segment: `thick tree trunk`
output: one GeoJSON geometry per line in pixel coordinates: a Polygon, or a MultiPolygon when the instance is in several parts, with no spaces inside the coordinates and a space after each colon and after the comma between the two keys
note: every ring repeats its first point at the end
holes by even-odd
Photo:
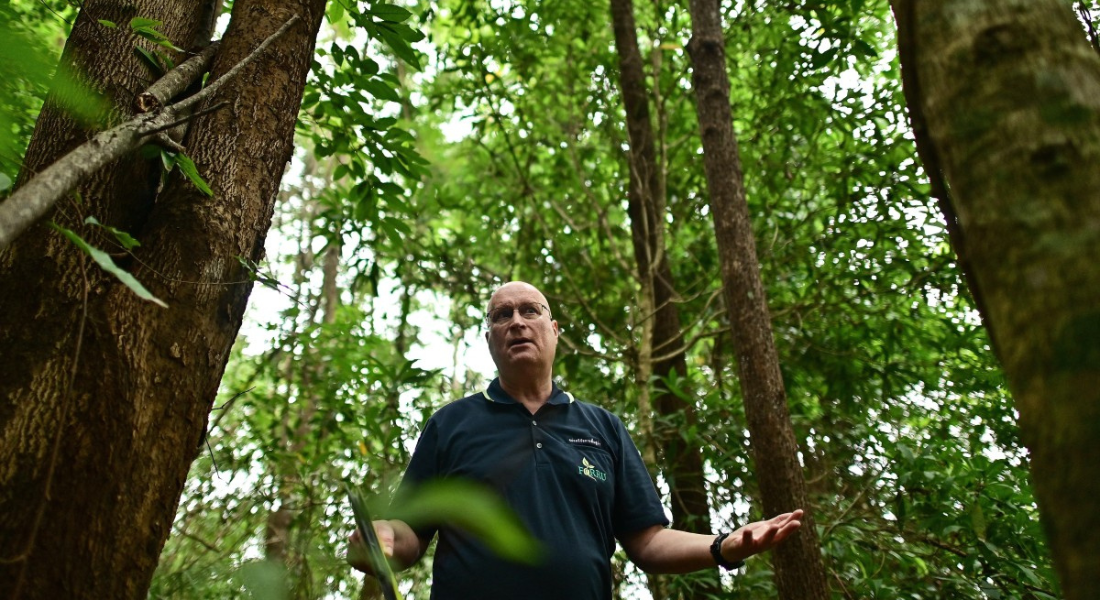
{"type": "MultiPolygon", "coordinates": [[[[1019,411],[1022,438],[1031,453],[1032,477],[1042,519],[1067,600],[1093,598],[1100,575],[1100,516],[1092,509],[1100,495],[1100,311],[1100,59],[1088,42],[1068,3],[1058,0],[1014,0],[924,1],[894,0],[907,94],[914,120],[927,122],[927,143],[950,187],[953,211],[966,240],[964,264],[979,290],[985,319],[1019,411]]],[[[926,163],[933,179],[940,174],[926,163]]]]}
{"type": "Polygon", "coordinates": [[[693,83],[704,152],[704,164],[720,259],[723,283],[754,456],[755,467],[766,518],[802,507],[806,512],[801,531],[776,549],[774,561],[776,580],[781,598],[792,600],[826,599],[828,595],[824,569],[811,508],[808,504],[803,471],[798,458],[798,448],[790,418],[764,290],[747,205],[736,137],[733,130],[724,39],[717,0],[690,0],[693,36],[689,46],[693,70],[693,83]]]}
{"type": "MultiPolygon", "coordinates": [[[[0,443],[0,576],[6,596],[24,598],[143,598],[174,515],[188,467],[194,456],[252,285],[236,257],[259,260],[282,170],[290,157],[294,124],[324,6],[324,0],[266,2],[236,1],[230,27],[215,61],[212,78],[222,75],[294,14],[303,18],[237,79],[220,90],[211,104],[227,103],[220,111],[198,117],[184,143],[215,194],[206,198],[176,172],[160,195],[155,194],[159,171],[135,157],[107,170],[81,188],[81,201],[59,207],[51,218],[75,230],[86,214],[135,234],[142,242],[129,266],[140,281],[171,306],[167,310],[142,301],[44,225],[33,226],[0,257],[0,443]]],[[[179,46],[192,47],[204,28],[203,10],[194,3],[165,0],[133,3],[90,0],[84,6],[65,52],[65,62],[83,66],[86,78],[105,90],[121,113],[150,82],[132,54],[135,37],[97,24],[101,18],[124,24],[137,15],[164,21],[162,31],[179,46]]],[[[49,104],[29,148],[22,180],[88,136],[49,104]]]]}
{"type": "MultiPolygon", "coordinates": [[[[628,206],[634,251],[643,294],[652,299],[653,318],[650,348],[653,375],[662,378],[674,373],[682,378],[687,373],[681,321],[676,301],[677,296],[669,263],[666,257],[663,233],[664,211],[664,192],[657,159],[642,58],[638,45],[632,0],[611,0],[611,10],[620,70],[620,88],[623,96],[630,147],[630,181],[628,191],[628,206]]],[[[681,434],[682,428],[666,428],[656,431],[658,443],[663,451],[663,469],[670,489],[674,527],[690,531],[710,534],[711,528],[701,449],[697,444],[686,444],[681,434]]],[[[683,428],[690,428],[698,422],[694,406],[672,393],[665,392],[657,395],[653,402],[661,417],[683,418],[683,428]]],[[[697,591],[701,594],[714,593],[718,588],[713,584],[697,591]]]]}

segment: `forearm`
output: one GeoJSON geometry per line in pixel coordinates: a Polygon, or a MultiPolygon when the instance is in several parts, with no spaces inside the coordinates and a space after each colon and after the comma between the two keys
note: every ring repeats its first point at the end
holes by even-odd
{"type": "MultiPolygon", "coordinates": [[[[654,526],[619,538],[629,557],[644,571],[654,573],[678,574],[715,567],[717,562],[709,550],[715,538],[710,535],[694,533],[654,526]]],[[[801,508],[763,521],[754,522],[740,528],[723,538],[719,552],[724,561],[731,564],[772,549],[798,530],[804,513],[801,508]]]]}
{"type": "Polygon", "coordinates": [[[641,532],[631,539],[623,539],[623,546],[631,560],[644,572],[658,574],[682,574],[717,567],[709,549],[714,539],[714,535],[706,535],[659,527],[641,532]]]}

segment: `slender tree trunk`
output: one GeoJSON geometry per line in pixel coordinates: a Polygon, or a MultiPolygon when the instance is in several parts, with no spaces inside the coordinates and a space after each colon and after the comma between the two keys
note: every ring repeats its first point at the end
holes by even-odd
{"type": "MultiPolygon", "coordinates": [[[[220,77],[295,13],[302,18],[241,76],[221,89],[211,104],[226,103],[220,110],[196,118],[184,143],[215,194],[205,197],[176,172],[159,195],[155,193],[158,170],[132,157],[81,187],[81,200],[58,208],[51,218],[74,230],[87,214],[136,234],[142,242],[128,267],[169,309],[143,302],[45,225],[33,226],[0,256],[0,313],[5,315],[0,337],[0,523],[0,595],[22,598],[144,598],[239,325],[252,283],[236,257],[259,260],[282,170],[290,157],[293,129],[324,6],[324,0],[238,1],[210,77],[220,77]]],[[[131,3],[87,0],[70,37],[63,60],[85,67],[85,76],[108,93],[120,113],[148,83],[140,64],[132,58],[135,39],[122,28],[106,30],[97,19],[126,23],[136,15],[163,20],[162,31],[178,45],[191,45],[204,27],[202,6],[166,0],[131,3]]],[[[88,135],[49,104],[40,121],[25,161],[28,174],[49,163],[88,135]]]]}
{"type": "MultiPolygon", "coordinates": [[[[303,517],[301,507],[304,503],[299,457],[315,437],[313,420],[321,406],[322,398],[315,386],[324,379],[323,367],[317,357],[319,347],[312,345],[303,349],[305,359],[299,364],[290,360],[287,379],[288,384],[293,386],[295,366],[300,366],[302,370],[297,385],[301,402],[286,406],[282,424],[284,432],[281,444],[285,452],[283,460],[275,465],[278,506],[269,513],[265,529],[265,558],[283,563],[286,567],[293,598],[312,598],[312,581],[299,532],[300,524],[311,522],[303,517]]],[[[339,303],[339,288],[337,282],[341,244],[331,243],[322,257],[322,287],[317,302],[320,307],[321,323],[329,326],[334,322],[339,303]]],[[[307,206],[303,218],[307,225],[301,242],[306,248],[313,237],[309,227],[311,207],[307,206]]],[[[303,286],[309,275],[302,278],[303,286]]]]}
{"type": "Polygon", "coordinates": [[[892,3],[897,21],[906,93],[913,122],[926,122],[921,155],[933,180],[944,176],[950,189],[950,207],[966,240],[964,266],[981,296],[983,314],[1016,402],[1023,441],[1030,450],[1032,478],[1043,522],[1066,599],[1094,598],[1100,575],[1100,516],[1093,510],[1100,495],[1100,238],[1100,56],[1088,42],[1068,3],[1060,0],[972,0],[965,2],[896,0],[892,3]]]}
{"type": "MultiPolygon", "coordinates": [[[[664,204],[662,179],[656,153],[645,82],[644,61],[638,45],[632,0],[611,0],[611,10],[620,70],[620,88],[623,96],[630,147],[630,182],[628,190],[628,210],[631,222],[632,240],[643,294],[652,299],[652,337],[650,347],[653,376],[664,378],[674,374],[681,378],[687,374],[681,321],[676,301],[677,297],[670,266],[666,256],[663,235],[664,204]]],[[[667,427],[655,433],[664,454],[664,473],[671,492],[673,522],[676,528],[710,534],[711,528],[701,449],[698,445],[685,443],[680,428],[667,427]]],[[[694,406],[668,391],[657,394],[654,404],[661,417],[683,417],[683,428],[692,428],[697,422],[694,406]]],[[[718,589],[716,580],[696,591],[702,595],[715,593],[718,589]]]]}
{"type": "Polygon", "coordinates": [[[733,127],[721,21],[718,0],[690,0],[693,34],[689,47],[693,69],[693,82],[704,152],[704,164],[720,259],[726,304],[729,315],[757,473],[766,517],[803,507],[806,512],[801,531],[776,549],[774,561],[776,580],[781,598],[792,600],[826,599],[828,590],[811,508],[807,500],[803,472],[798,457],[798,448],[788,412],[786,396],[771,327],[771,321],[760,274],[742,176],[739,153],[733,127]]]}

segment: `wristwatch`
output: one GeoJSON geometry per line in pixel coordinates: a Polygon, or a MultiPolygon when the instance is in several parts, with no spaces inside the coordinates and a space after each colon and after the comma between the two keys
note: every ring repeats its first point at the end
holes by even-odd
{"type": "Polygon", "coordinates": [[[730,532],[723,532],[716,536],[710,547],[710,552],[716,563],[720,567],[725,570],[733,570],[741,568],[745,564],[743,560],[731,563],[724,558],[721,553],[721,547],[722,543],[730,534],[730,532]]]}

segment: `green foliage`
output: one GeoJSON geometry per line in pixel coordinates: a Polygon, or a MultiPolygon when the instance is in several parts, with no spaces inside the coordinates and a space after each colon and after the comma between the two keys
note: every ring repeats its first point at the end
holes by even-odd
{"type": "Polygon", "coordinates": [[[90,216],[85,219],[84,223],[94,225],[104,229],[112,234],[120,245],[127,251],[131,250],[135,247],[140,246],[140,242],[134,238],[129,234],[114,227],[104,225],[98,221],[95,217],[90,216]]]}
{"type": "Polygon", "coordinates": [[[256,600],[284,600],[289,598],[286,582],[286,570],[283,565],[269,560],[258,560],[245,563],[238,570],[234,578],[247,592],[244,597],[256,600]]]}
{"type": "MultiPolygon", "coordinates": [[[[184,52],[184,50],[176,46],[162,33],[157,29],[163,25],[163,21],[141,17],[134,17],[128,25],[135,36],[148,40],[161,47],[178,52],[184,52]]],[[[134,48],[135,54],[142,59],[154,74],[158,77],[175,67],[174,63],[168,54],[158,51],[150,51],[135,43],[134,48]]],[[[118,27],[113,23],[106,21],[99,21],[105,26],[111,28],[118,27]]]]}
{"type": "MultiPolygon", "coordinates": [[[[70,230],[51,222],[51,226],[67,238],[75,245],[90,256],[101,268],[115,276],[125,285],[141,298],[154,303],[167,309],[167,304],[152,294],[131,274],[118,266],[109,254],[92,246],[76,233],[70,230]]],[[[127,239],[132,240],[127,234],[123,234],[127,239]]],[[[98,225],[93,218],[91,222],[98,225]]],[[[112,232],[117,231],[112,228],[112,232]]]]}
{"type": "MultiPolygon", "coordinates": [[[[716,528],[762,518],[724,306],[688,67],[689,15],[681,4],[636,5],[665,192],[665,250],[677,282],[688,353],[688,374],[641,383],[644,325],[626,211],[627,145],[607,6],[601,3],[448,0],[419,6],[332,2],[299,119],[303,152],[276,219],[270,265],[251,265],[261,281],[286,297],[284,310],[236,347],[221,390],[225,401],[210,418],[209,447],[196,461],[151,596],[173,598],[242,597],[230,574],[265,550],[267,520],[284,506],[293,514],[284,562],[293,597],[354,596],[359,586],[339,556],[351,523],[336,480],[362,480],[368,494],[386,497],[394,489],[420,425],[440,404],[478,389],[486,374],[422,368],[410,357],[414,349],[461,355],[463,340],[476,336],[488,291],[506,279],[527,279],[544,289],[563,330],[555,373],[574,394],[620,413],[644,448],[642,390],[668,389],[694,404],[704,422],[689,429],[675,415],[655,425],[675,428],[703,449],[716,528]],[[338,308],[329,316],[320,256],[339,247],[338,308]],[[446,324],[420,327],[430,313],[446,324]]],[[[1028,454],[1019,441],[1012,404],[954,260],[907,129],[886,0],[852,0],[839,3],[739,3],[725,15],[733,105],[750,210],[792,414],[834,598],[1044,598],[1059,596],[1026,476],[1028,454]]],[[[731,598],[775,596],[769,560],[760,557],[727,586],[731,598]]],[[[399,577],[406,598],[426,598],[424,565],[399,577]]],[[[623,595],[640,592],[644,582],[627,567],[623,595]]],[[[452,502],[448,492],[421,506],[428,514],[452,502]]],[[[488,500],[474,508],[488,520],[501,513],[488,500]]]]}
{"type": "MultiPolygon", "coordinates": [[[[0,88],[0,174],[10,182],[16,176],[37,115],[45,98],[57,59],[60,54],[65,24],[60,17],[51,16],[50,10],[61,10],[62,14],[71,15],[73,11],[51,5],[55,3],[5,2],[0,4],[0,80],[5,82],[0,88]]],[[[0,189],[0,193],[11,187],[9,183],[0,189]]]]}

